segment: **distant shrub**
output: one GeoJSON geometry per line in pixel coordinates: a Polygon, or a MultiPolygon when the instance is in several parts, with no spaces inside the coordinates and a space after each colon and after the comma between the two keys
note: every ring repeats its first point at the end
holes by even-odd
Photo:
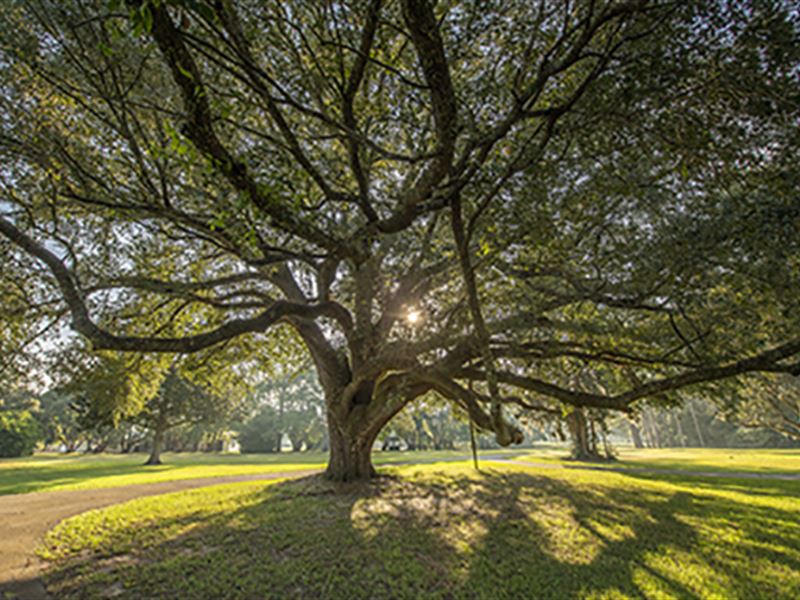
{"type": "Polygon", "coordinates": [[[0,413],[0,457],[18,457],[32,454],[35,446],[41,438],[41,433],[38,423],[28,410],[7,410],[0,413]]]}

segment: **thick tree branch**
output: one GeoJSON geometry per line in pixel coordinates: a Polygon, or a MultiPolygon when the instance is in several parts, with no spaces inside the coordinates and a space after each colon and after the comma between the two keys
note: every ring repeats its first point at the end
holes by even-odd
{"type": "Polygon", "coordinates": [[[402,0],[402,10],[404,19],[417,53],[418,59],[430,92],[437,139],[435,157],[423,171],[415,185],[407,191],[401,202],[400,210],[377,225],[382,232],[397,232],[407,227],[416,216],[420,203],[428,199],[436,186],[449,174],[453,161],[457,131],[457,123],[458,113],[456,99],[444,46],[433,10],[428,0],[402,0]]]}
{"type": "Polygon", "coordinates": [[[55,254],[28,236],[4,218],[0,218],[0,233],[20,248],[46,265],[54,277],[72,316],[72,328],[90,340],[96,349],[110,349],[123,351],[192,353],[247,333],[262,332],[283,319],[292,317],[312,319],[322,316],[337,318],[341,307],[330,301],[312,305],[279,300],[255,317],[244,319],[234,319],[210,331],[200,334],[177,338],[163,337],[116,336],[97,326],[90,317],[79,283],[73,274],[55,254]]]}
{"type": "MultiPolygon", "coordinates": [[[[172,21],[166,3],[148,5],[153,15],[152,36],[159,48],[181,93],[187,114],[187,123],[183,129],[185,134],[228,180],[239,191],[246,194],[257,207],[270,217],[277,227],[338,255],[347,249],[346,243],[329,235],[314,225],[298,217],[293,210],[278,198],[267,195],[248,173],[246,165],[236,159],[221,142],[214,129],[214,119],[207,95],[207,91],[203,86],[200,71],[172,21]]],[[[129,0],[131,6],[138,7],[140,0],[129,0]]]]}
{"type": "MultiPolygon", "coordinates": [[[[541,380],[503,371],[496,372],[499,382],[538,393],[561,401],[571,405],[626,410],[637,400],[680,389],[693,385],[707,383],[756,372],[783,372],[794,373],[794,369],[800,369],[797,364],[783,366],[779,363],[800,353],[800,338],[748,358],[736,361],[723,365],[700,368],[677,375],[653,380],[634,387],[623,393],[615,395],[594,394],[564,388],[541,380]]],[[[469,379],[486,380],[487,376],[485,372],[474,369],[462,369],[454,376],[469,379]]]]}

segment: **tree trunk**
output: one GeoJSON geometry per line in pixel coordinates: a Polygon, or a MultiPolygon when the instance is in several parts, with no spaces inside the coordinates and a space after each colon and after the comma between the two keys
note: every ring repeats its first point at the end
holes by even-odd
{"type": "Polygon", "coordinates": [[[347,402],[328,402],[327,420],[329,437],[329,461],[325,476],[332,481],[346,482],[369,479],[377,475],[371,460],[372,447],[378,435],[385,426],[407,403],[402,397],[398,397],[393,401],[387,398],[377,399],[373,397],[374,384],[366,381],[347,402]]]}
{"type": "Polygon", "coordinates": [[[377,435],[377,431],[373,436],[367,432],[354,432],[352,427],[338,426],[329,416],[330,453],[328,466],[325,474],[327,478],[333,481],[345,482],[369,479],[377,475],[371,460],[372,446],[377,435]]]}
{"type": "Polygon", "coordinates": [[[675,423],[678,441],[681,447],[686,447],[686,437],[683,428],[680,416],[675,409],[671,411],[671,412],[674,423],[675,423]]]}
{"type": "Polygon", "coordinates": [[[688,408],[694,427],[698,442],[700,447],[705,447],[705,442],[703,434],[694,407],[694,401],[690,400],[687,404],[688,408]]]}
{"type": "Polygon", "coordinates": [[[577,460],[597,460],[601,458],[592,448],[590,437],[589,425],[582,409],[574,409],[566,418],[566,420],[573,446],[571,454],[571,458],[577,460]]]}
{"type": "Polygon", "coordinates": [[[631,440],[635,448],[639,449],[644,448],[644,445],[639,427],[634,421],[629,419],[627,422],[628,424],[631,440]]]}
{"type": "Polygon", "coordinates": [[[162,463],[160,457],[164,436],[164,428],[159,427],[155,430],[151,452],[151,453],[145,465],[161,465],[162,463]]]}
{"type": "Polygon", "coordinates": [[[657,424],[654,417],[649,408],[643,408],[642,413],[642,421],[645,428],[651,441],[650,447],[655,448],[660,448],[662,447],[657,424]]]}
{"type": "Polygon", "coordinates": [[[110,442],[110,438],[103,438],[95,447],[92,452],[96,454],[98,454],[104,452],[108,446],[110,442]]]}

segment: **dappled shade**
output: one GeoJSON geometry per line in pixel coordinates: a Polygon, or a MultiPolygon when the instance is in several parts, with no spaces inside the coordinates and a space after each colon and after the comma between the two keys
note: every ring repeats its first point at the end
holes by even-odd
{"type": "Polygon", "coordinates": [[[800,529],[796,517],[797,506],[789,488],[771,487],[761,494],[722,484],[713,488],[614,475],[572,474],[568,477],[543,477],[534,473],[494,469],[481,475],[456,467],[444,472],[421,468],[366,484],[333,484],[314,477],[290,483],[217,488],[132,503],[65,524],[47,540],[53,554],[62,557],[48,580],[58,598],[80,598],[120,591],[124,597],[265,598],[305,597],[366,598],[464,597],[469,598],[535,598],[695,596],[789,598],[800,585],[800,529]]]}

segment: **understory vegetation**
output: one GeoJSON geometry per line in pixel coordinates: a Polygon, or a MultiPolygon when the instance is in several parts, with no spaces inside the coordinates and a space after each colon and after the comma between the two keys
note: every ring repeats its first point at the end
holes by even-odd
{"type": "Polygon", "coordinates": [[[793,482],[694,478],[669,481],[643,475],[570,470],[547,470],[495,464],[480,473],[457,463],[394,468],[374,483],[334,484],[313,476],[292,482],[231,484],[143,499],[84,514],[63,522],[49,534],[39,553],[53,562],[46,580],[49,592],[58,598],[153,597],[230,598],[522,598],[795,598],[800,585],[800,484],[793,482]]]}

